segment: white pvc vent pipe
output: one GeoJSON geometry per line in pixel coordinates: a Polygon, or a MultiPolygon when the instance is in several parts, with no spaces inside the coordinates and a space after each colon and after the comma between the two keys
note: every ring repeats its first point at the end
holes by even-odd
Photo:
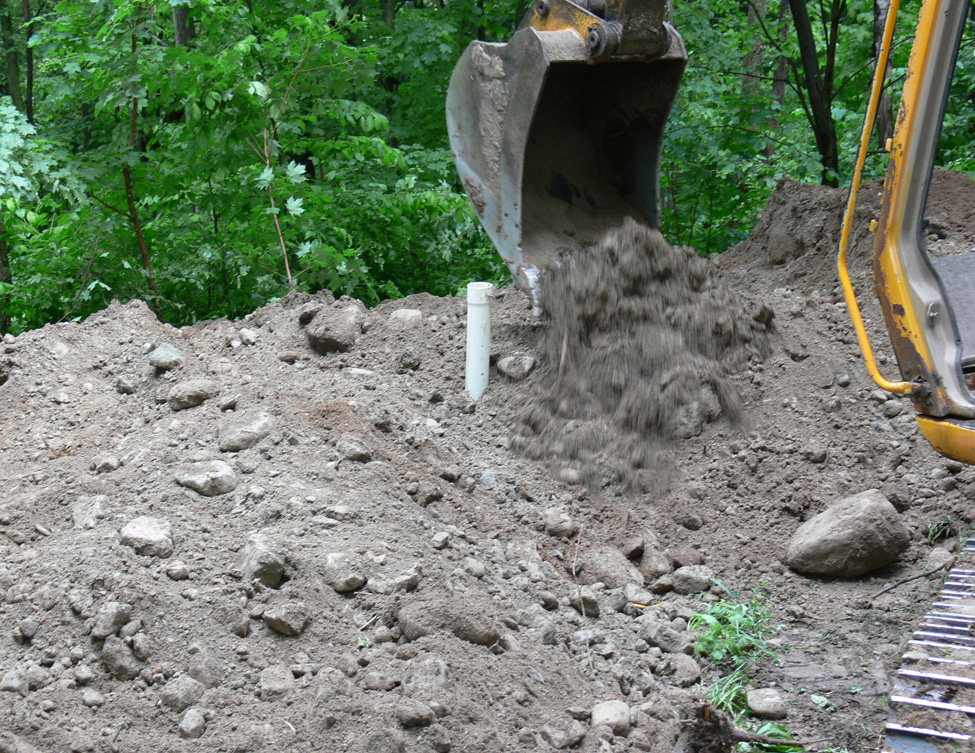
{"type": "Polygon", "coordinates": [[[490,347],[490,301],[494,287],[490,282],[472,282],[467,285],[467,299],[468,303],[467,316],[466,380],[465,387],[473,400],[478,400],[487,387],[488,381],[491,345],[490,347]]]}

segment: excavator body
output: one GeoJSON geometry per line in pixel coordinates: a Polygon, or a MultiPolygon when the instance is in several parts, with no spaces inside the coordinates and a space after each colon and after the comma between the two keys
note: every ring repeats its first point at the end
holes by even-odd
{"type": "Polygon", "coordinates": [[[653,226],[658,226],[659,160],[664,130],[688,58],[679,34],[663,20],[666,0],[536,0],[508,43],[472,42],[456,65],[447,94],[447,129],[459,175],[483,226],[519,285],[539,303],[538,278],[563,255],[593,242],[629,215],[653,226]]]}
{"type": "MultiPolygon", "coordinates": [[[[970,3],[957,0],[926,0],[921,9],[893,137],[888,144],[889,157],[876,232],[873,259],[875,287],[901,374],[901,381],[888,381],[879,375],[863,326],[845,264],[846,245],[856,192],[852,190],[841,241],[840,276],[868,368],[880,387],[912,397],[922,433],[941,454],[969,463],[975,463],[975,401],[969,385],[975,385],[975,253],[939,256],[926,246],[925,206],[956,60],[970,3]]],[[[875,109],[874,101],[867,115],[854,188],[859,186],[859,171],[875,109]]],[[[891,3],[891,13],[896,15],[897,3],[891,3]]],[[[887,21],[892,34],[894,16],[887,21]]]]}

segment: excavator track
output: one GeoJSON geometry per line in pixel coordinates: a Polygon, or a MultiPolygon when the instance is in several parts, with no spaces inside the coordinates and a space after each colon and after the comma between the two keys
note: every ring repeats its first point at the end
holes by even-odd
{"type": "Polygon", "coordinates": [[[975,750],[975,540],[969,539],[957,557],[955,565],[949,572],[938,598],[911,638],[889,699],[891,714],[886,727],[885,753],[939,753],[975,750]]]}

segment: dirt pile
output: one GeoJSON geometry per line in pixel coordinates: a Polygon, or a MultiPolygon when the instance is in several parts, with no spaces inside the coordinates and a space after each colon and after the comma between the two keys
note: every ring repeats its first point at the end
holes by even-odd
{"type": "MultiPolygon", "coordinates": [[[[876,597],[897,579],[922,572],[934,548],[957,544],[953,533],[973,521],[974,473],[936,455],[918,435],[909,402],[878,393],[866,375],[826,258],[811,250],[772,266],[762,236],[713,263],[691,260],[631,226],[628,244],[656,248],[640,262],[617,256],[624,278],[602,284],[616,299],[587,301],[587,288],[568,288],[589,330],[537,321],[520,292],[503,290],[491,314],[496,362],[486,394],[474,404],[463,392],[464,306],[460,299],[416,296],[371,309],[326,294],[283,299],[236,322],[218,321],[177,329],[157,323],[143,303],[117,304],[79,324],[62,324],[2,339],[0,358],[0,748],[24,751],[437,751],[673,751],[701,705],[695,700],[723,671],[693,653],[692,615],[729,594],[759,595],[777,632],[769,645],[781,660],[750,666],[751,683],[779,694],[786,727],[813,750],[877,751],[891,677],[907,635],[938,586],[923,579],[876,597]],[[514,429],[533,390],[552,388],[552,375],[532,363],[560,364],[563,341],[571,379],[564,413],[551,401],[543,414],[567,441],[573,414],[597,394],[585,416],[612,446],[614,426],[663,438],[694,401],[719,404],[713,381],[736,391],[749,422],[747,434],[725,421],[701,422],[700,434],[673,447],[667,487],[647,474],[639,487],[618,481],[610,452],[594,460],[601,474],[598,492],[512,450],[514,429]],[[853,580],[802,577],[783,566],[784,549],[800,524],[842,497],[873,488],[895,504],[912,542],[897,564],[853,580]],[[627,424],[630,403],[603,363],[574,356],[587,344],[612,355],[616,313],[640,303],[630,285],[652,294],[627,336],[650,345],[629,367],[646,397],[654,380],[641,359],[660,351],[659,368],[677,374],[656,413],[678,419],[660,424],[627,424]],[[754,299],[775,311],[775,329],[763,333],[747,302],[754,299]],[[708,343],[729,305],[731,340],[708,343]],[[691,353],[652,341],[651,320],[691,353]],[[752,357],[761,336],[769,339],[765,359],[752,357]]],[[[780,206],[797,237],[814,237],[825,215],[802,211],[808,196],[790,184],[780,206]]],[[[944,241],[964,245],[973,223],[952,213],[944,241]]],[[[872,338],[885,341],[878,310],[864,297],[872,338]]],[[[863,291],[870,290],[864,250],[851,250],[863,291]]],[[[935,185],[929,214],[946,208],[935,185]]],[[[891,370],[890,349],[877,345],[878,358],[891,370]]]]}
{"type": "Polygon", "coordinates": [[[716,282],[713,267],[689,248],[674,248],[655,230],[628,219],[621,227],[610,230],[599,242],[564,261],[542,283],[542,305],[551,322],[539,345],[545,359],[539,389],[522,415],[512,446],[529,457],[559,465],[561,478],[597,487],[623,480],[634,483],[645,491],[660,485],[661,474],[671,463],[668,449],[672,439],[699,436],[705,425],[723,415],[737,429],[745,426],[740,397],[727,378],[750,362],[760,362],[766,353],[773,312],[766,304],[748,304],[728,288],[716,282]]]}

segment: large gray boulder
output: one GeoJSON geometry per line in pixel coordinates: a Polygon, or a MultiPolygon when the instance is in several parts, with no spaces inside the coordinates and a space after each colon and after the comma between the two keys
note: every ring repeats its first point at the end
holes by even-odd
{"type": "Polygon", "coordinates": [[[847,577],[855,577],[892,563],[909,546],[909,533],[892,504],[878,490],[868,490],[843,500],[801,525],[790,542],[786,560],[790,567],[800,573],[847,577]]]}

